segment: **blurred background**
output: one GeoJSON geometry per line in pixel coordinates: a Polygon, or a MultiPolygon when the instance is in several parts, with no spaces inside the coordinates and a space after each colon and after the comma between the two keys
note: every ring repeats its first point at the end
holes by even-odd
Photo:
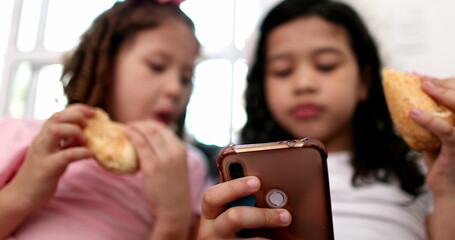
{"type": "MultiPolygon", "coordinates": [[[[117,0],[0,0],[0,117],[27,117],[41,119],[47,118],[53,113],[62,109],[66,103],[59,79],[61,70],[60,59],[62,54],[71,49],[77,44],[82,33],[100,13],[114,4],[117,0]]],[[[256,25],[270,7],[277,3],[277,0],[186,0],[180,7],[195,21],[197,36],[202,45],[202,61],[196,66],[194,91],[189,104],[186,124],[187,132],[201,143],[223,146],[236,142],[239,130],[244,124],[246,119],[243,107],[243,94],[247,65],[256,35],[256,25]]],[[[363,0],[344,0],[355,8],[365,20],[379,45],[384,65],[408,72],[416,71],[423,74],[441,78],[455,76],[455,0],[434,0],[430,2],[425,0],[383,0],[379,1],[363,0]]]]}

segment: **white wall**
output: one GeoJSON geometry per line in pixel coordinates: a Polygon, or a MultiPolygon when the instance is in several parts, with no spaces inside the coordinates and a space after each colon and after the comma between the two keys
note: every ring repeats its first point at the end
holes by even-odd
{"type": "Polygon", "coordinates": [[[414,71],[428,75],[441,78],[455,76],[455,1],[451,0],[380,0],[344,0],[350,4],[362,15],[376,39],[380,48],[384,66],[392,67],[403,71],[410,72],[414,71]]]}

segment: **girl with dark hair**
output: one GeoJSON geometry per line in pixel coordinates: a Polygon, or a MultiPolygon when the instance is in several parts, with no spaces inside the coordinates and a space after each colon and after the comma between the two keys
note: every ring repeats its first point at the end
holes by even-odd
{"type": "Polygon", "coordinates": [[[193,70],[200,48],[194,32],[194,24],[179,8],[180,1],[136,0],[124,0],[117,3],[98,17],[82,37],[81,42],[65,61],[62,80],[69,104],[65,109],[53,115],[44,122],[32,120],[7,119],[0,123],[0,147],[2,154],[0,161],[0,239],[188,239],[197,225],[200,212],[200,201],[205,184],[207,173],[206,161],[201,152],[183,142],[170,126],[174,124],[181,129],[192,86],[193,70]],[[83,130],[89,118],[94,116],[96,106],[105,110],[113,120],[127,124],[126,133],[135,147],[141,171],[130,175],[121,175],[108,172],[94,161],[93,154],[85,145],[83,130]]]}
{"type": "MultiPolygon", "coordinates": [[[[335,1],[313,0],[285,0],[273,8],[262,22],[255,58],[247,78],[246,102],[247,122],[242,132],[243,143],[267,142],[309,137],[321,140],[327,148],[334,231],[335,239],[427,239],[431,232],[437,239],[452,230],[441,220],[453,213],[455,208],[449,203],[455,201],[455,128],[449,124],[414,110],[412,118],[439,137],[444,144],[440,152],[425,155],[428,165],[427,186],[419,155],[412,151],[396,133],[387,108],[381,83],[381,65],[376,46],[369,32],[356,12],[345,4],[335,1]],[[427,224],[432,211],[436,220],[431,227],[437,227],[437,231],[427,232],[427,224]]],[[[204,239],[231,239],[243,228],[282,227],[290,223],[292,216],[284,209],[260,209],[252,207],[240,207],[224,208],[231,201],[251,194],[259,189],[260,183],[256,177],[248,177],[220,184],[208,190],[203,201],[203,215],[200,236],[204,239]]],[[[425,86],[436,86],[424,89],[437,99],[455,110],[455,78],[442,84],[428,79],[425,86]],[[446,95],[434,95],[437,89],[446,89],[446,95]]]]}

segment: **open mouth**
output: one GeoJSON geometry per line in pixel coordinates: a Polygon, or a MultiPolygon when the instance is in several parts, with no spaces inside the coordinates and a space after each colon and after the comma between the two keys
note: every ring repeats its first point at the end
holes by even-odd
{"type": "Polygon", "coordinates": [[[163,123],[167,125],[171,123],[172,119],[172,114],[169,112],[160,112],[156,114],[155,113],[154,118],[155,120],[163,123]]]}

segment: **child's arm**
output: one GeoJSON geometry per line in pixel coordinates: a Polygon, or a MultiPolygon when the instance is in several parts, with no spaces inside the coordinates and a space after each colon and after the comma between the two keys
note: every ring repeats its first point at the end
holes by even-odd
{"type": "Polygon", "coordinates": [[[208,189],[205,193],[202,204],[202,216],[199,231],[199,239],[203,240],[208,239],[238,239],[235,234],[243,229],[249,229],[267,227],[284,227],[289,225],[291,221],[291,217],[288,211],[284,209],[269,209],[243,206],[226,208],[227,204],[239,198],[247,196],[252,194],[259,190],[260,186],[259,178],[254,177],[245,177],[218,184],[208,189]]]}
{"type": "Polygon", "coordinates": [[[190,226],[192,209],[190,189],[188,175],[187,157],[185,144],[166,126],[160,123],[152,121],[142,121],[128,124],[126,133],[130,138],[135,146],[139,160],[143,177],[144,192],[149,203],[150,209],[155,217],[154,227],[149,239],[187,239],[190,231],[190,226]]]}
{"type": "Polygon", "coordinates": [[[0,190],[0,239],[8,236],[30,213],[46,204],[53,196],[57,186],[60,177],[65,170],[68,164],[74,161],[92,156],[92,153],[87,148],[80,146],[84,143],[84,138],[82,134],[82,128],[85,124],[86,117],[92,116],[94,113],[90,107],[79,105],[69,107],[61,112],[55,114],[45,123],[40,131],[33,140],[28,150],[23,163],[20,169],[11,181],[0,190]]]}
{"type": "MultiPolygon", "coordinates": [[[[429,170],[426,179],[428,185],[434,196],[434,213],[431,217],[429,229],[432,240],[447,239],[455,239],[455,145],[455,126],[445,121],[420,111],[416,110],[411,113],[411,117],[417,122],[440,138],[442,145],[439,151],[431,152],[424,152],[425,160],[429,170]]],[[[424,80],[423,89],[429,94],[455,112],[455,78],[443,80],[427,79],[424,80]]]]}
{"type": "Polygon", "coordinates": [[[29,203],[28,199],[24,196],[20,196],[20,191],[14,187],[10,187],[10,185],[6,185],[5,187],[0,190],[0,239],[4,239],[34,210],[33,203],[29,203]]]}

